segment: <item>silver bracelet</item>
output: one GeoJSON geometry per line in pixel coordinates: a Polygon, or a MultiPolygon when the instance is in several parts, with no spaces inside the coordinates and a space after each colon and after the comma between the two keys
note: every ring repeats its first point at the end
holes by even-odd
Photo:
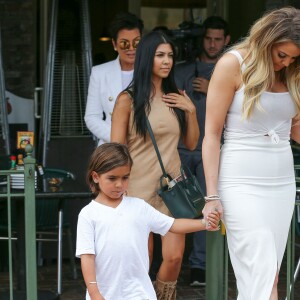
{"type": "Polygon", "coordinates": [[[97,284],[97,282],[95,281],[90,281],[89,284],[97,284]]]}
{"type": "Polygon", "coordinates": [[[206,203],[211,201],[220,200],[221,199],[219,195],[208,195],[210,196],[205,196],[204,198],[206,203]]]}

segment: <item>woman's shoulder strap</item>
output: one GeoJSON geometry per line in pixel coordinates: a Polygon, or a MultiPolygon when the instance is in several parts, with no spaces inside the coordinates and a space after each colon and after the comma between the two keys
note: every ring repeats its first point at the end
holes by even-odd
{"type": "Polygon", "coordinates": [[[132,101],[133,99],[133,91],[130,89],[128,88],[123,91],[123,92],[127,94],[128,94],[128,95],[131,99],[132,101]]]}
{"type": "Polygon", "coordinates": [[[120,106],[124,107],[125,106],[123,105],[132,107],[133,103],[133,95],[131,91],[127,89],[125,89],[119,94],[116,100],[115,106],[120,106]]]}
{"type": "Polygon", "coordinates": [[[241,66],[242,71],[244,71],[246,67],[245,62],[244,64],[244,60],[242,56],[239,51],[238,51],[234,49],[231,50],[227,52],[230,53],[234,55],[238,60],[241,66]]]}

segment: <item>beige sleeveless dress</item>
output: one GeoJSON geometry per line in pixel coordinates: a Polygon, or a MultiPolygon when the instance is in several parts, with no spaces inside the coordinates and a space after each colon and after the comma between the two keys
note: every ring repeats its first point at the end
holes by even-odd
{"type": "MultiPolygon", "coordinates": [[[[146,140],[136,133],[133,123],[133,117],[134,113],[132,109],[128,129],[127,144],[133,160],[133,164],[130,177],[128,191],[128,195],[131,196],[142,198],[152,206],[164,214],[171,215],[162,200],[157,194],[157,191],[160,186],[160,179],[162,173],[156,153],[149,134],[147,134],[146,140]]],[[[177,147],[180,136],[180,126],[175,114],[166,105],[163,101],[155,100],[151,104],[151,111],[148,117],[161,155],[166,172],[175,177],[180,174],[180,160],[177,147]]]]}

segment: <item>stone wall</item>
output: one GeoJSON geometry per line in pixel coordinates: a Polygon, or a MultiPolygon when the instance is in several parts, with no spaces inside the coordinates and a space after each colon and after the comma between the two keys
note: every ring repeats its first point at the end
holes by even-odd
{"type": "Polygon", "coordinates": [[[36,72],[36,41],[35,37],[36,25],[36,7],[35,0],[0,0],[0,19],[2,47],[2,52],[6,90],[7,90],[21,97],[28,98],[33,98],[33,93],[35,85],[36,72]]]}

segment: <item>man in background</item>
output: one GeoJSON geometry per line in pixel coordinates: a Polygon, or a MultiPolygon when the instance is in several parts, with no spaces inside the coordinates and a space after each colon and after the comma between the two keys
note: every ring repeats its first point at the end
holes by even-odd
{"type": "MultiPolygon", "coordinates": [[[[182,163],[190,168],[192,172],[198,179],[205,195],[206,191],[205,179],[202,161],[202,144],[204,136],[205,128],[206,97],[210,78],[214,67],[219,57],[230,41],[230,37],[228,29],[228,25],[226,21],[220,17],[216,16],[210,16],[203,23],[203,29],[202,48],[195,61],[184,62],[177,65],[175,71],[175,76],[177,87],[181,90],[185,90],[196,106],[197,116],[200,132],[200,136],[196,150],[192,151],[187,150],[182,142],[179,143],[178,148],[182,163]]],[[[205,286],[206,244],[205,239],[206,235],[205,231],[193,233],[193,247],[189,257],[190,271],[191,276],[190,281],[190,286],[205,286]]]]}

